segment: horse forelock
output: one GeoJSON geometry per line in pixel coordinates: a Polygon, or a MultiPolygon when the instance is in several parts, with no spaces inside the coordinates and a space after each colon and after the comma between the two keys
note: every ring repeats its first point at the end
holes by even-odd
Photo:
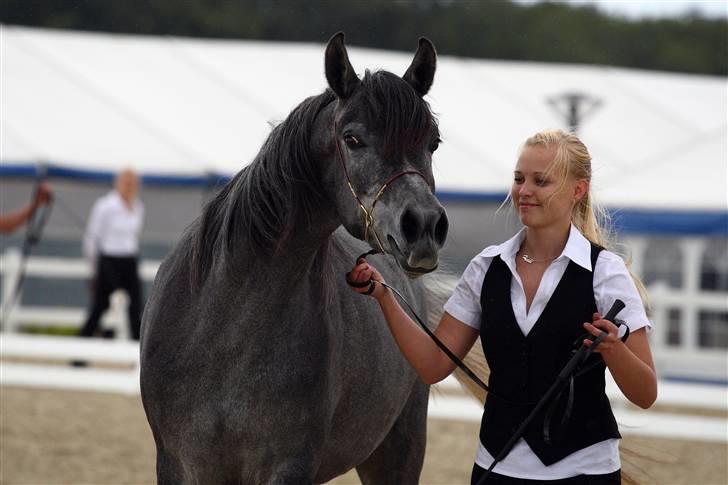
{"type": "Polygon", "coordinates": [[[409,153],[421,148],[425,143],[429,144],[430,140],[439,136],[437,120],[426,101],[420,97],[412,87],[400,77],[388,71],[379,71],[371,72],[367,70],[362,80],[369,118],[381,132],[383,139],[383,157],[397,160],[401,159],[404,153],[409,153]]]}

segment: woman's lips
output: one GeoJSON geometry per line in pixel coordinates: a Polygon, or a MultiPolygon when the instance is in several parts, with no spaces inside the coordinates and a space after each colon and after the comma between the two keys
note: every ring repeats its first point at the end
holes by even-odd
{"type": "Polygon", "coordinates": [[[527,210],[529,209],[537,206],[536,204],[521,203],[520,202],[519,207],[521,210],[527,210]]]}

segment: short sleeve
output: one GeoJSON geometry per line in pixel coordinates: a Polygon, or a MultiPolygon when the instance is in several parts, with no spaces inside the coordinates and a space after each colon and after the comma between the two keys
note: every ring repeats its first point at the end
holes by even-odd
{"type": "Polygon", "coordinates": [[[471,261],[463,273],[451,296],[444,306],[444,310],[454,318],[476,329],[480,329],[481,315],[482,312],[481,308],[480,299],[483,281],[492,259],[479,255],[471,261]]]}
{"type": "Polygon", "coordinates": [[[625,308],[618,314],[618,318],[626,322],[631,333],[646,326],[648,331],[653,327],[646,314],[645,307],[633,279],[621,257],[604,249],[600,254],[594,269],[593,289],[598,311],[603,315],[607,312],[616,299],[621,299],[625,304],[625,308]]]}

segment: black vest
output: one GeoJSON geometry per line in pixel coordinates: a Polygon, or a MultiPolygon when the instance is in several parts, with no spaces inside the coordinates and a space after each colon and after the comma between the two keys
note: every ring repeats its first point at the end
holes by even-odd
{"type": "MultiPolygon", "coordinates": [[[[593,292],[593,273],[570,261],[565,272],[541,315],[527,336],[523,335],[513,312],[510,291],[512,273],[499,256],[495,256],[484,278],[481,296],[482,312],[480,334],[485,356],[490,368],[489,385],[493,393],[487,396],[480,432],[480,441],[492,456],[496,457],[536,403],[554,382],[557,375],[571,357],[574,342],[584,333],[583,322],[591,322],[596,308],[593,292]]],[[[606,439],[621,437],[605,391],[605,368],[603,364],[574,379],[574,405],[570,418],[559,433],[559,439],[546,444],[543,434],[544,416],[549,405],[535,418],[524,434],[525,441],[544,464],[548,466],[579,450],[606,439]]],[[[553,427],[558,427],[564,405],[558,405],[556,414],[551,421],[553,427]]],[[[593,269],[601,248],[592,244],[591,259],[593,269]]],[[[590,359],[600,358],[596,353],[590,359]]]]}

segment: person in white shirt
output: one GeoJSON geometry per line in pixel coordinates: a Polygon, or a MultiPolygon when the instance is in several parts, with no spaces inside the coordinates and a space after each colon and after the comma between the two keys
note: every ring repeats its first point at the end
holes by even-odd
{"type": "MultiPolygon", "coordinates": [[[[591,158],[585,145],[573,134],[556,130],[540,132],[527,139],[516,164],[510,197],[524,228],[505,243],[487,248],[472,260],[444,308],[445,312],[434,334],[462,360],[480,335],[489,370],[490,391],[486,401],[471,483],[503,483],[596,484],[621,483],[618,428],[604,391],[604,364],[626,397],[641,408],[650,408],[657,396],[657,381],[646,332],[650,325],[645,307],[644,286],[631,274],[620,257],[604,248],[609,246],[597,219],[590,191],[591,158]],[[490,475],[483,477],[496,456],[569,359],[574,341],[591,345],[584,332],[597,336],[603,331],[608,335],[595,350],[604,361],[573,381],[573,410],[562,427],[541,412],[502,461],[498,462],[490,475]],[[602,318],[617,297],[627,304],[618,317],[626,321],[631,333],[625,343],[619,338],[617,325],[602,318]],[[556,439],[557,428],[564,432],[556,439]]],[[[351,273],[352,281],[374,283],[354,291],[369,293],[378,301],[399,348],[424,381],[431,384],[446,378],[456,366],[402,309],[389,289],[375,282],[383,281],[380,272],[361,259],[351,273]]]]}
{"type": "Polygon", "coordinates": [[[144,208],[137,196],[139,185],[138,177],[133,170],[125,169],[118,173],[115,180],[115,189],[95,202],[88,221],[83,242],[84,254],[96,273],[92,281],[92,303],[87,319],[79,334],[84,337],[91,337],[97,333],[101,316],[108,309],[110,294],[118,289],[126,290],[130,301],[128,310],[130,333],[133,339],[138,340],[141,322],[142,303],[141,284],[138,274],[139,239],[144,217],[144,208]]]}

